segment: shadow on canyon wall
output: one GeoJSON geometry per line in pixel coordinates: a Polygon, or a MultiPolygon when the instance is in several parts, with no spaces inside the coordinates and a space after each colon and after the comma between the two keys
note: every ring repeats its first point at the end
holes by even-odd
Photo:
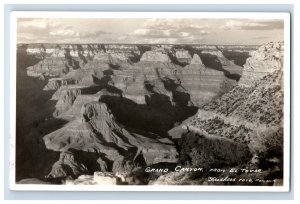
{"type": "Polygon", "coordinates": [[[117,121],[124,125],[135,129],[139,129],[159,134],[163,136],[168,136],[167,131],[175,126],[175,124],[193,115],[197,112],[197,107],[188,107],[187,105],[190,98],[189,93],[180,92],[176,90],[177,85],[173,80],[165,78],[162,79],[166,89],[173,92],[175,103],[172,104],[170,97],[160,93],[155,92],[151,83],[144,82],[145,88],[151,93],[145,96],[146,104],[138,104],[129,99],[122,97],[122,91],[108,83],[111,79],[110,75],[106,75],[96,82],[99,84],[97,89],[90,93],[95,93],[105,88],[108,92],[116,94],[114,96],[108,95],[102,96],[100,101],[106,103],[111,110],[117,121]]]}
{"type": "Polygon", "coordinates": [[[26,178],[32,178],[30,177],[40,178],[47,174],[50,170],[53,163],[59,159],[59,152],[55,152],[47,149],[44,144],[43,136],[59,128],[64,125],[67,121],[53,118],[52,115],[55,109],[55,102],[50,100],[54,92],[55,91],[43,91],[44,86],[47,84],[47,80],[40,80],[37,78],[27,76],[26,69],[28,67],[36,64],[42,59],[32,55],[28,55],[24,52],[18,50],[17,57],[17,86],[16,120],[16,181],[26,178]]]}
{"type": "Polygon", "coordinates": [[[207,67],[220,71],[222,71],[227,78],[234,80],[239,81],[241,75],[235,73],[231,73],[227,70],[224,69],[223,66],[216,55],[212,55],[207,53],[199,53],[199,55],[202,60],[203,64],[207,67]]]}
{"type": "MultiPolygon", "coordinates": [[[[229,79],[237,81],[240,79],[241,75],[236,73],[232,73],[224,68],[221,62],[218,58],[218,56],[207,53],[203,53],[202,50],[193,48],[192,46],[186,45],[176,45],[178,46],[174,46],[174,48],[179,48],[187,50],[192,57],[195,53],[196,54],[201,58],[202,62],[205,66],[215,70],[223,72],[225,76],[229,79]]],[[[224,55],[224,51],[222,51],[218,49],[218,50],[222,52],[225,58],[229,60],[234,60],[235,64],[241,66],[240,64],[245,62],[248,57],[247,57],[245,53],[242,53],[240,56],[237,51],[235,54],[230,54],[230,52],[226,52],[226,56],[224,55]]]]}
{"type": "Polygon", "coordinates": [[[140,54],[137,54],[132,51],[131,53],[132,55],[133,56],[129,57],[129,59],[132,63],[136,63],[139,62],[142,56],[146,51],[150,51],[151,49],[151,47],[146,45],[137,45],[138,51],[139,49],[140,54]]]}
{"type": "Polygon", "coordinates": [[[183,91],[178,91],[177,89],[180,85],[173,80],[165,77],[161,78],[159,75],[160,80],[164,85],[165,89],[172,92],[173,100],[168,96],[154,91],[153,89],[154,85],[145,80],[144,87],[151,93],[145,96],[146,104],[138,104],[135,102],[122,96],[122,90],[119,89],[112,85],[111,80],[112,82],[113,69],[103,70],[104,77],[100,78],[94,77],[93,79],[95,86],[86,87],[81,89],[81,94],[86,95],[95,94],[104,89],[110,93],[112,93],[101,97],[100,101],[106,103],[118,122],[130,128],[139,129],[144,131],[148,131],[159,134],[163,136],[169,137],[167,131],[172,128],[177,124],[189,117],[197,113],[197,107],[188,106],[190,99],[190,95],[183,91]]]}
{"type": "Polygon", "coordinates": [[[223,50],[223,54],[227,59],[232,60],[233,60],[235,64],[240,66],[242,67],[246,62],[247,58],[249,58],[250,57],[249,52],[241,52],[231,51],[223,50]]]}

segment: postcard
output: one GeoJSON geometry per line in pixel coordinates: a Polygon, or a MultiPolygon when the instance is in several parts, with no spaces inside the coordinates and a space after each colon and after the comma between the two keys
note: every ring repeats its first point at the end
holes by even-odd
{"type": "Polygon", "coordinates": [[[11,190],[108,191],[289,191],[290,176],[290,17],[288,13],[262,13],[172,12],[19,12],[11,12],[10,81],[11,98],[10,123],[10,186],[11,190]]]}

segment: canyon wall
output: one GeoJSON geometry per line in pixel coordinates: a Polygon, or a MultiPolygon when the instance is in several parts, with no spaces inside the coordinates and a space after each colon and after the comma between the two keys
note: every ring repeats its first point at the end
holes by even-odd
{"type": "MultiPolygon", "coordinates": [[[[265,178],[268,177],[280,180],[282,179],[283,165],[283,93],[283,43],[270,43],[260,47],[258,50],[252,53],[252,57],[248,59],[241,79],[238,86],[234,88],[220,97],[200,106],[197,114],[193,117],[184,122],[182,128],[186,131],[179,140],[181,144],[180,158],[184,161],[191,157],[191,162],[197,158],[210,158],[214,155],[222,155],[222,153],[208,153],[216,147],[216,151],[228,145],[233,145],[237,147],[228,147],[231,151],[220,151],[232,154],[232,156],[225,155],[221,156],[227,162],[227,166],[234,165],[233,161],[230,165],[231,158],[237,159],[239,164],[247,163],[251,166],[262,169],[265,173],[265,178]],[[216,142],[210,150],[203,147],[199,147],[200,144],[214,141],[216,142]],[[264,164],[272,162],[272,168],[268,167],[264,164]],[[247,80],[250,76],[252,76],[251,80],[247,80]],[[196,141],[194,143],[189,141],[196,141]],[[220,141],[219,145],[217,141],[220,141]]],[[[218,159],[211,160],[211,165],[218,159]]],[[[173,130],[174,133],[179,130],[173,130]]],[[[209,162],[209,159],[204,160],[209,162]]],[[[177,137],[179,135],[173,134],[177,137]]]]}
{"type": "Polygon", "coordinates": [[[239,83],[239,85],[247,86],[251,86],[256,81],[266,75],[282,68],[284,62],[283,59],[284,49],[284,45],[281,41],[277,43],[270,43],[266,45],[261,47],[256,51],[254,51],[250,52],[251,57],[247,59],[246,63],[243,70],[243,75],[239,83]]]}
{"type": "Polygon", "coordinates": [[[110,80],[113,86],[123,91],[123,97],[127,98],[139,104],[147,104],[146,99],[151,92],[146,88],[150,86],[158,86],[158,90],[161,82],[166,86],[166,80],[171,81],[177,87],[176,90],[166,90],[162,91],[169,97],[171,103],[181,100],[181,103],[197,106],[206,102],[217,95],[226,91],[236,84],[236,80],[230,79],[231,73],[227,70],[222,68],[229,64],[236,67],[231,61],[225,59],[221,52],[214,46],[201,48],[200,55],[196,54],[190,55],[190,50],[179,49],[175,49],[169,46],[155,46],[143,48],[141,46],[125,45],[59,45],[55,46],[43,45],[29,46],[26,53],[44,56],[38,64],[27,68],[28,75],[42,78],[46,77],[50,78],[45,90],[56,90],[63,85],[72,85],[77,84],[89,86],[101,83],[108,83],[104,80],[110,80]],[[201,57],[205,59],[206,65],[202,62],[201,57]],[[220,63],[217,68],[213,66],[216,63],[220,63]],[[105,70],[107,74],[103,74],[105,70]]]}

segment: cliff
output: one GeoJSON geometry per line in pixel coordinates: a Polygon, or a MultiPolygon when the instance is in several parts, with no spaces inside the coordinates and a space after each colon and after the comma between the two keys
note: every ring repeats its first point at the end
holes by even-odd
{"type": "Polygon", "coordinates": [[[259,49],[250,53],[251,57],[247,59],[246,63],[244,66],[243,73],[243,77],[240,79],[239,84],[245,86],[251,86],[256,81],[266,75],[282,68],[283,64],[284,46],[285,45],[281,42],[277,42],[279,43],[270,43],[260,47],[259,49]]]}
{"type": "Polygon", "coordinates": [[[155,51],[148,51],[144,53],[141,58],[140,61],[153,62],[171,62],[171,61],[166,53],[155,51]]]}
{"type": "MultiPolygon", "coordinates": [[[[257,159],[251,161],[249,156],[242,158],[248,158],[243,162],[239,160],[239,164],[247,163],[256,167],[262,168],[266,172],[266,177],[276,172],[282,172],[283,146],[283,76],[282,57],[282,49],[279,49],[280,42],[261,46],[252,56],[260,56],[260,58],[255,57],[248,60],[248,65],[251,61],[256,65],[263,65],[259,68],[263,70],[267,69],[262,76],[256,75],[257,79],[252,82],[245,85],[244,81],[227,93],[201,106],[200,107],[195,117],[186,122],[183,128],[195,133],[187,133],[182,140],[182,150],[181,155],[191,154],[193,148],[199,148],[191,144],[188,148],[185,143],[186,137],[190,137],[200,140],[200,138],[207,138],[220,140],[224,145],[228,142],[240,146],[242,150],[251,153],[252,157],[257,159]],[[269,169],[264,169],[264,162],[270,162],[270,160],[275,161],[273,168],[269,169]],[[275,62],[273,56],[281,56],[275,62]],[[265,52],[271,53],[271,57],[267,57],[265,52]],[[197,132],[198,136],[194,136],[197,132]],[[252,61],[256,59],[255,63],[252,61]]],[[[233,155],[243,155],[238,151],[231,147],[229,152],[234,150],[233,155]]],[[[206,148],[197,152],[200,154],[206,154],[206,148]]],[[[249,72],[244,72],[242,78],[249,76],[249,72]]],[[[279,174],[275,179],[283,179],[279,174]]],[[[208,153],[214,155],[220,155],[222,154],[208,153]]]]}
{"type": "MultiPolygon", "coordinates": [[[[262,46],[252,53],[252,57],[247,60],[246,69],[243,73],[241,82],[229,92],[222,95],[199,107],[198,113],[195,116],[183,121],[181,132],[177,127],[169,131],[178,141],[179,147],[179,160],[185,165],[193,168],[199,166],[211,168],[222,164],[222,168],[229,170],[232,167],[238,168],[245,165],[249,168],[261,169],[260,173],[256,173],[251,176],[254,178],[274,180],[268,185],[281,185],[283,172],[283,74],[283,69],[282,65],[283,57],[282,43],[271,43],[262,46]],[[251,73],[247,67],[256,67],[252,69],[254,78],[252,78],[245,84],[244,78],[248,78],[251,73]],[[262,75],[254,74],[258,70],[264,70],[262,75]]],[[[170,184],[174,185],[183,184],[201,184],[210,185],[210,183],[205,175],[200,173],[192,173],[184,174],[180,172],[172,172],[161,176],[149,183],[154,184],[170,184]]],[[[240,174],[237,178],[248,178],[249,174],[240,174]]],[[[221,177],[231,176],[227,173],[221,173],[221,177]]],[[[213,185],[225,185],[227,182],[221,182],[213,185]]],[[[248,185],[242,182],[237,182],[241,185],[248,185]]]]}
{"type": "MultiPolygon", "coordinates": [[[[277,67],[283,59],[278,58],[273,67],[268,68],[269,72],[259,78],[250,85],[246,86],[242,83],[237,86],[229,92],[214,100],[200,107],[197,117],[191,121],[190,125],[201,129],[202,126],[205,129],[210,127],[208,124],[221,122],[229,125],[232,124],[244,129],[244,133],[235,138],[235,135],[240,133],[231,128],[228,128],[237,133],[235,134],[228,133],[224,134],[217,133],[217,129],[211,130],[211,131],[223,136],[227,135],[233,139],[238,141],[241,137],[245,138],[244,142],[251,138],[246,138],[256,129],[267,129],[273,127],[278,127],[282,126],[283,118],[283,67],[277,67]]],[[[259,48],[258,52],[274,47],[268,44],[259,48]]],[[[254,64],[265,64],[265,58],[261,58],[261,62],[258,61],[254,64]]],[[[283,50],[277,50],[277,54],[273,52],[272,55],[279,55],[283,50]]],[[[242,78],[247,77],[249,73],[245,72],[242,78]]],[[[226,126],[218,124],[222,128],[226,126]]]]}
{"type": "MultiPolygon", "coordinates": [[[[129,161],[134,163],[135,157],[141,154],[144,162],[148,165],[163,162],[176,162],[176,157],[177,153],[171,141],[165,138],[161,138],[157,135],[152,135],[151,138],[146,135],[139,134],[133,131],[129,131],[119,125],[110,111],[104,103],[96,102],[90,102],[84,104],[81,109],[80,117],[78,117],[63,127],[43,137],[47,148],[57,151],[66,151],[70,149],[100,154],[104,155],[100,157],[104,161],[109,159],[109,163],[105,162],[107,167],[111,161],[116,168],[117,169],[109,169],[115,171],[124,171],[124,166],[120,163],[120,159],[123,158],[124,162],[129,161]]],[[[61,168],[55,166],[52,168],[61,168]]]]}
{"type": "Polygon", "coordinates": [[[190,95],[190,99],[192,103],[196,106],[198,106],[207,102],[222,92],[223,88],[226,78],[223,72],[210,68],[206,67],[202,62],[200,57],[196,54],[194,54],[190,64],[185,66],[181,72],[181,77],[180,75],[182,85],[187,91],[190,95]]]}

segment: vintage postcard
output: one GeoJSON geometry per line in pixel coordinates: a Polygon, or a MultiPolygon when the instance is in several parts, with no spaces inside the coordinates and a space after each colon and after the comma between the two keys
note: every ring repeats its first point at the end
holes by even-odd
{"type": "Polygon", "coordinates": [[[15,190],[138,191],[289,191],[290,172],[290,17],[288,13],[249,13],[127,12],[12,12],[11,17],[11,46],[10,87],[11,91],[10,140],[10,189],[15,190]]]}

